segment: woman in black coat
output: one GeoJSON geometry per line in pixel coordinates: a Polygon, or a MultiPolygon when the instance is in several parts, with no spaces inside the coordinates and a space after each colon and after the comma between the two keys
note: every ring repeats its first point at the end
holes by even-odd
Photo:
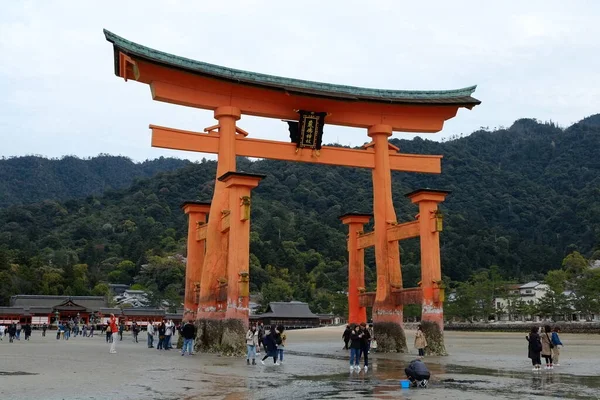
{"type": "Polygon", "coordinates": [[[538,331],[538,327],[532,327],[529,336],[525,336],[529,343],[528,348],[528,358],[532,359],[533,370],[537,371],[541,370],[541,359],[540,355],[542,348],[541,340],[538,331]]]}
{"type": "Polygon", "coordinates": [[[275,326],[272,326],[269,334],[264,337],[264,343],[266,350],[266,354],[261,361],[264,366],[264,360],[270,357],[273,357],[274,365],[280,365],[277,361],[277,345],[281,343],[281,339],[280,334],[275,326]]]}

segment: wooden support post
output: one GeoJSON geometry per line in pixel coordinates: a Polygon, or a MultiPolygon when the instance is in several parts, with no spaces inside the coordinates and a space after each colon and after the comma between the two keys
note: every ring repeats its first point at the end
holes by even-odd
{"type": "MultiPolygon", "coordinates": [[[[209,215],[206,236],[206,254],[202,271],[200,294],[200,302],[197,317],[201,319],[218,319],[223,318],[225,313],[218,312],[217,303],[217,295],[220,287],[227,274],[227,244],[226,235],[221,230],[221,211],[229,209],[229,194],[225,183],[217,180],[215,186],[211,207],[212,211],[209,215]]],[[[219,133],[217,178],[228,172],[236,172],[236,150],[235,146],[236,122],[240,117],[240,110],[230,106],[216,108],[214,114],[219,123],[219,133]]]]}
{"type": "Polygon", "coordinates": [[[181,207],[188,216],[187,260],[186,267],[184,308],[186,313],[190,311],[195,318],[199,300],[199,287],[202,275],[202,269],[205,253],[205,240],[197,240],[197,233],[201,225],[206,224],[206,219],[210,209],[210,203],[206,202],[187,201],[181,207]]]}
{"type": "Polygon", "coordinates": [[[368,129],[368,135],[372,138],[375,158],[375,163],[372,173],[373,186],[374,228],[375,255],[377,272],[377,288],[375,302],[373,309],[373,320],[375,324],[380,326],[379,331],[384,330],[388,332],[389,343],[377,343],[384,346],[383,351],[398,351],[403,352],[407,350],[405,338],[402,330],[403,314],[403,305],[396,305],[391,292],[392,288],[402,288],[402,283],[401,279],[399,247],[397,242],[388,242],[388,227],[397,222],[392,200],[390,162],[388,137],[392,135],[392,127],[388,125],[374,125],[368,129]]]}
{"type": "Polygon", "coordinates": [[[229,190],[229,201],[230,207],[229,222],[229,245],[227,263],[227,301],[226,318],[239,319],[247,329],[248,325],[249,308],[249,246],[250,224],[249,217],[251,201],[250,194],[252,189],[256,187],[265,175],[229,172],[217,179],[224,183],[229,190]]]}
{"type": "Polygon", "coordinates": [[[419,213],[421,260],[422,316],[421,318],[423,329],[427,337],[428,344],[427,353],[441,355],[447,354],[445,348],[443,337],[443,295],[440,297],[440,290],[443,294],[440,256],[439,233],[442,229],[441,216],[438,210],[438,204],[443,201],[449,192],[436,190],[420,189],[406,195],[411,201],[419,206],[419,213]]]}
{"type": "Polygon", "coordinates": [[[366,307],[360,306],[359,299],[360,290],[364,291],[365,286],[364,265],[364,248],[359,248],[358,243],[358,237],[363,231],[364,224],[368,223],[373,214],[366,214],[348,213],[339,217],[343,224],[347,224],[349,230],[347,243],[348,251],[348,309],[349,313],[347,322],[359,324],[363,322],[367,323],[366,311],[366,307]]]}

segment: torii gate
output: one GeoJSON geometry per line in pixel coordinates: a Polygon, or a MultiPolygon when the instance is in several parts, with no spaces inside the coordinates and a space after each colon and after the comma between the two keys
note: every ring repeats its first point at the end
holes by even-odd
{"type": "MultiPolygon", "coordinates": [[[[243,351],[243,336],[248,323],[249,229],[250,192],[264,176],[236,173],[236,156],[241,156],[365,168],[372,169],[374,197],[374,230],[371,239],[376,251],[377,287],[373,302],[373,317],[380,340],[387,329],[391,341],[390,350],[400,350],[405,346],[402,330],[402,303],[395,300],[395,294],[402,286],[399,249],[394,240],[390,241],[390,227],[397,224],[391,193],[391,171],[441,173],[441,156],[433,155],[402,154],[387,141],[394,131],[415,132],[436,132],[442,129],[444,121],[454,117],[461,106],[470,109],[481,102],[471,96],[476,86],[448,91],[409,91],[370,89],[298,80],[237,70],[196,61],[155,50],[129,41],[105,30],[106,39],[113,44],[115,73],[126,80],[135,80],[149,85],[154,100],[214,111],[214,116],[218,123],[199,133],[152,125],[152,146],[165,148],[218,154],[217,179],[211,204],[187,202],[182,206],[189,215],[188,252],[185,305],[194,312],[200,326],[199,347],[205,350],[216,350],[228,353],[243,351]],[[249,138],[247,133],[236,125],[242,114],[289,120],[297,119],[296,109],[327,112],[327,124],[365,128],[372,141],[360,150],[324,146],[319,154],[305,149],[298,151],[295,144],[276,141],[249,138]],[[402,338],[394,338],[399,331],[402,338]]],[[[439,249],[425,244],[437,262],[439,270],[439,249]]],[[[423,242],[426,227],[420,223],[421,246],[423,242]]],[[[435,199],[422,202],[437,207],[435,199]]],[[[355,298],[351,290],[350,301],[355,298]]]]}

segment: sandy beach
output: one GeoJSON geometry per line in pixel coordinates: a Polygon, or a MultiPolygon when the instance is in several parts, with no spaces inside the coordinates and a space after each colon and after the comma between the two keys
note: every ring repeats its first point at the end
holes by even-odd
{"type": "Polygon", "coordinates": [[[414,331],[406,331],[410,354],[372,354],[370,358],[371,369],[367,372],[349,372],[347,351],[343,350],[341,338],[343,327],[326,327],[317,329],[289,331],[283,366],[265,365],[247,366],[245,359],[206,354],[182,357],[177,350],[163,351],[148,349],[144,339],[135,344],[127,334],[117,345],[117,354],[109,354],[104,337],[86,338],[78,337],[59,341],[50,333],[44,338],[36,331],[29,342],[21,341],[10,344],[6,338],[0,344],[0,397],[7,399],[227,399],[341,399],[352,398],[395,399],[531,399],[542,397],[550,398],[600,398],[600,365],[597,361],[600,336],[567,334],[561,336],[564,346],[560,366],[551,371],[532,372],[524,334],[504,333],[446,332],[446,346],[450,355],[445,357],[426,357],[425,361],[433,374],[428,389],[400,389],[399,381],[404,378],[403,369],[417,355],[413,347],[414,331]]]}

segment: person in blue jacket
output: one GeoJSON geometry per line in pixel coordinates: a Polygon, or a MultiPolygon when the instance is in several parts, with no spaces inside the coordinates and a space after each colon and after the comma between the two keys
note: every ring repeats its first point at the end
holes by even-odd
{"type": "Polygon", "coordinates": [[[560,366],[559,362],[559,358],[560,352],[559,346],[564,346],[559,337],[560,327],[556,326],[555,326],[552,333],[551,340],[551,341],[554,346],[552,349],[552,353],[553,365],[556,366],[560,366]]]}

